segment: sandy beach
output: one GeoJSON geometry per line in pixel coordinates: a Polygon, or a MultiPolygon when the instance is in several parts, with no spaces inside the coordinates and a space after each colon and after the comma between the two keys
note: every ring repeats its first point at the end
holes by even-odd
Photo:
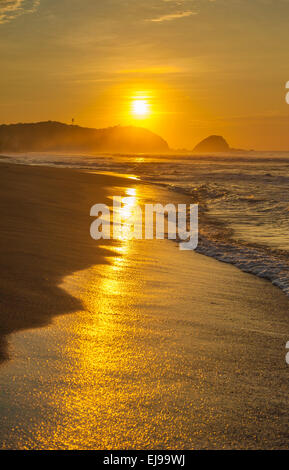
{"type": "Polygon", "coordinates": [[[2,449],[221,449],[243,448],[252,449],[288,448],[288,367],[285,362],[285,345],[288,340],[288,297],[268,282],[240,271],[232,266],[192,252],[181,252],[174,241],[95,241],[90,238],[90,207],[96,203],[111,204],[111,196],[132,194],[139,203],[159,201],[186,202],[186,197],[130,179],[66,169],[0,164],[0,205],[1,221],[0,244],[0,338],[1,344],[0,386],[0,440],[2,449]]]}
{"type": "Polygon", "coordinates": [[[54,315],[74,311],[80,308],[79,300],[72,298],[59,288],[59,284],[65,276],[76,270],[84,269],[94,263],[105,263],[109,253],[97,246],[90,236],[89,229],[91,222],[89,215],[90,207],[97,202],[109,203],[108,196],[115,185],[122,187],[127,183],[120,178],[92,175],[81,172],[77,173],[71,170],[30,167],[11,165],[1,165],[0,178],[1,230],[0,239],[1,255],[0,282],[2,291],[0,328],[1,336],[0,343],[1,361],[8,355],[5,343],[5,336],[16,330],[48,324],[54,315]]]}

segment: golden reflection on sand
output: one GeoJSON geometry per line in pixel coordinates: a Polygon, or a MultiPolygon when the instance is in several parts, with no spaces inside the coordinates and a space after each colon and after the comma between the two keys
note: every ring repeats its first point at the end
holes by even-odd
{"type": "MultiPolygon", "coordinates": [[[[160,240],[141,241],[122,238],[102,245],[115,253],[102,265],[95,265],[66,277],[60,286],[83,303],[82,311],[56,318],[52,325],[15,334],[13,339],[16,356],[1,369],[1,405],[8,417],[0,423],[4,449],[176,449],[231,448],[286,448],[286,430],[288,426],[288,377],[283,352],[280,356],[280,341],[285,345],[288,328],[288,302],[269,283],[240,272],[233,267],[194,253],[182,253],[173,242],[160,240]],[[272,409],[272,394],[277,397],[278,410],[272,409]]],[[[139,192],[130,187],[122,197],[129,198],[123,209],[129,213],[136,203],[156,200],[156,189],[143,184],[139,192]]],[[[122,194],[120,188],[113,188],[113,194],[122,194]]]]}
{"type": "Polygon", "coordinates": [[[125,223],[129,218],[129,223],[132,222],[130,219],[133,214],[134,208],[135,208],[137,204],[136,189],[134,188],[129,188],[125,190],[126,196],[127,197],[123,197],[121,203],[122,201],[122,206],[120,210],[120,214],[125,223]]]}
{"type": "MultiPolygon", "coordinates": [[[[95,448],[108,448],[112,445],[111,436],[117,437],[115,433],[120,421],[128,418],[123,416],[121,409],[127,405],[130,393],[127,387],[120,381],[119,373],[129,375],[133,373],[131,369],[134,363],[131,359],[132,352],[129,347],[129,337],[134,332],[129,330],[126,316],[133,315],[131,311],[131,299],[137,297],[141,287],[137,278],[129,276],[129,284],[127,280],[130,270],[130,261],[129,254],[133,241],[128,236],[129,224],[125,224],[118,240],[119,245],[111,248],[116,256],[106,258],[109,264],[101,265],[96,265],[84,271],[78,272],[65,278],[61,286],[72,295],[79,297],[83,303],[84,307],[83,311],[76,314],[83,319],[72,324],[73,331],[71,336],[75,341],[66,345],[66,354],[70,356],[69,382],[70,386],[67,386],[68,375],[63,378],[64,384],[55,400],[60,406],[60,414],[68,416],[83,410],[77,428],[69,425],[61,426],[56,429],[52,430],[52,442],[62,441],[66,449],[79,448],[79,443],[84,442],[89,448],[89,439],[93,440],[95,448]],[[77,384],[77,389],[73,388],[73,383],[77,384]],[[79,384],[81,384],[81,394],[79,394],[79,384]]],[[[138,203],[137,192],[136,188],[127,188],[122,199],[121,215],[125,221],[132,216],[134,207],[138,203]]],[[[120,425],[119,432],[123,430],[120,425]]]]}
{"type": "Polygon", "coordinates": [[[136,188],[125,188],[125,196],[121,197],[121,206],[119,207],[114,206],[114,221],[115,225],[113,231],[114,239],[122,241],[126,241],[131,240],[133,231],[138,225],[142,223],[142,219],[138,214],[138,209],[139,201],[136,188]]]}

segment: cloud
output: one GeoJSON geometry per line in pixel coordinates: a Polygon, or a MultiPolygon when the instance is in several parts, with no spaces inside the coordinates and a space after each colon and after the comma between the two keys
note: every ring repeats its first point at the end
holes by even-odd
{"type": "Polygon", "coordinates": [[[182,18],[187,17],[194,15],[196,15],[199,13],[192,11],[182,11],[184,12],[179,12],[163,15],[156,18],[151,19],[148,21],[154,22],[158,22],[171,21],[182,18]]]}
{"type": "Polygon", "coordinates": [[[33,13],[37,8],[39,6],[40,0],[0,0],[0,24],[6,23],[10,21],[23,14],[29,13],[33,13]]]}

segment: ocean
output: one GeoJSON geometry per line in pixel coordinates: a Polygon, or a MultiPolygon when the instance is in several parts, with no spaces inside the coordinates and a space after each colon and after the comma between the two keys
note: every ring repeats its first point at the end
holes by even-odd
{"type": "MultiPolygon", "coordinates": [[[[215,155],[83,155],[19,154],[0,157],[0,161],[38,165],[67,167],[92,171],[134,175],[144,182],[161,186],[190,196],[193,203],[199,203],[200,222],[199,243],[196,251],[224,262],[232,264],[244,271],[269,280],[289,295],[289,157],[289,152],[242,152],[233,154],[215,155]]],[[[174,198],[172,193],[172,203],[174,198]]]]}

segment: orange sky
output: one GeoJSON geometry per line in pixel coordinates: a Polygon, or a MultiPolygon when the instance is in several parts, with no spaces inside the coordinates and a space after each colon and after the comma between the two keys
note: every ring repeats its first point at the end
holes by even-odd
{"type": "Polygon", "coordinates": [[[135,0],[108,0],[104,2],[91,0],[0,0],[0,91],[0,123],[54,120],[70,122],[73,117],[78,125],[94,127],[131,124],[144,126],[161,135],[175,148],[191,148],[201,139],[211,134],[222,134],[233,147],[289,150],[289,106],[285,101],[285,85],[289,78],[288,22],[289,12],[289,0],[147,0],[143,2],[135,0]],[[137,116],[132,113],[132,99],[147,99],[150,113],[137,116]]]}

